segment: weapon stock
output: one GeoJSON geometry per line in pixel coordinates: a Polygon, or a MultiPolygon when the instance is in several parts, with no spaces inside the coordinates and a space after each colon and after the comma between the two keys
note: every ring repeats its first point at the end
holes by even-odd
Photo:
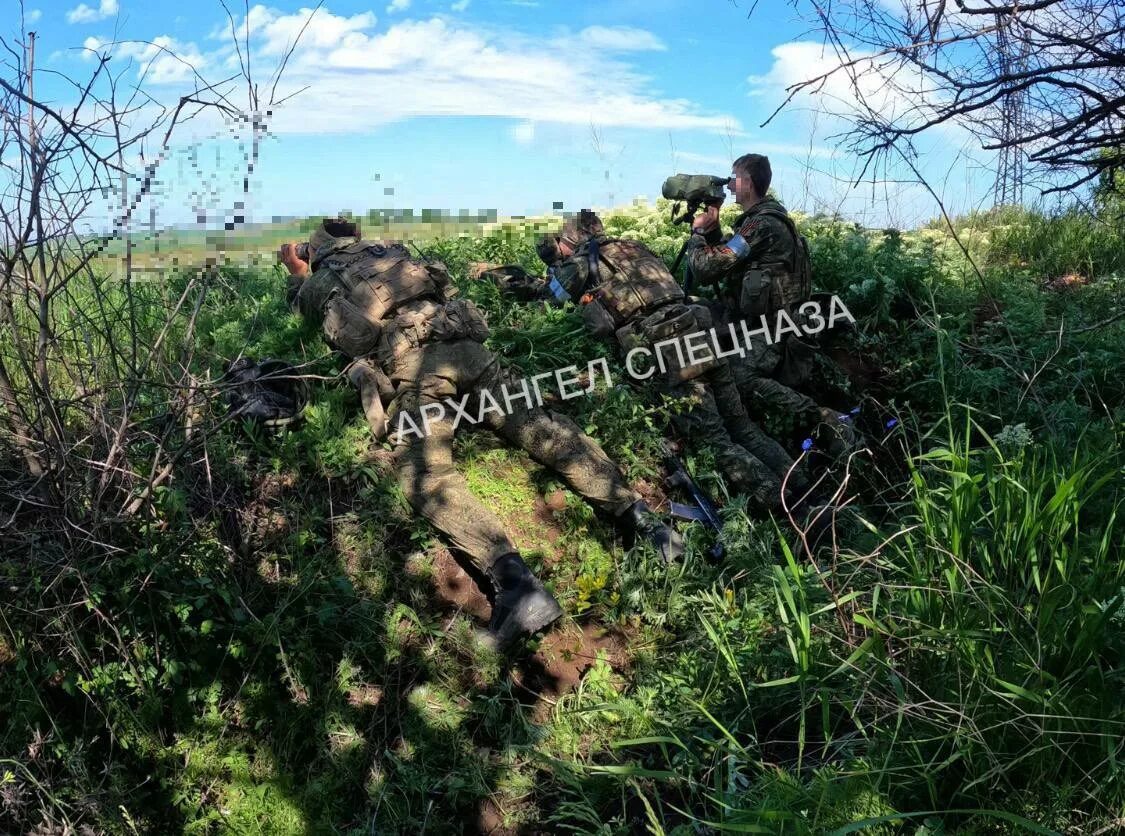
{"type": "Polygon", "coordinates": [[[708,551],[709,559],[717,562],[723,558],[725,550],[718,538],[722,525],[717,510],[711,500],[694,481],[681,462],[671,449],[665,448],[664,463],[668,473],[667,482],[670,487],[682,488],[691,496],[694,506],[687,506],[675,502],[671,503],[672,513],[676,518],[700,521],[715,532],[716,540],[708,551]]]}

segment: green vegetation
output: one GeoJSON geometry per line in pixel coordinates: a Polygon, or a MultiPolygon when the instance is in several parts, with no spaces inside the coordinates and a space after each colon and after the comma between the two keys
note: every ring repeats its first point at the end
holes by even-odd
{"type": "MultiPolygon", "coordinates": [[[[459,438],[459,465],[547,578],[568,612],[567,622],[513,668],[474,641],[484,601],[426,524],[411,516],[333,355],[284,304],[284,279],[275,267],[187,272],[131,291],[104,283],[70,291],[76,332],[99,304],[117,331],[75,340],[68,359],[107,382],[124,372],[97,363],[111,337],[153,346],[169,310],[180,307],[158,353],[189,366],[205,392],[235,355],[285,357],[316,377],[305,422],[279,437],[227,422],[217,392],[196,402],[193,432],[170,426],[161,443],[180,451],[172,477],[152,490],[151,512],[122,518],[95,537],[47,524],[4,489],[0,547],[0,832],[57,832],[64,825],[114,833],[394,833],[503,832],[644,833],[1113,833],[1125,826],[1125,563],[1121,560],[1125,408],[1125,236],[1107,208],[1101,218],[1006,209],[909,232],[866,230],[827,218],[802,218],[820,288],[841,295],[859,324],[835,349],[822,381],[844,409],[856,404],[871,454],[814,464],[852,496],[857,515],[838,524],[836,548],[812,560],[784,522],[750,515],[703,450],[687,464],[723,504],[725,563],[707,564],[705,531],[690,528],[687,559],[668,569],[642,550],[624,554],[607,524],[529,459],[482,434],[459,438]]],[[[601,357],[575,312],[514,305],[464,275],[471,260],[536,264],[532,223],[420,243],[490,315],[492,348],[529,373],[601,357]]],[[[661,491],[657,442],[668,407],[622,386],[562,404],[647,493],[661,491]]],[[[639,237],[670,261],[682,240],[665,208],[627,208],[605,218],[610,234],[639,237]]],[[[173,397],[152,377],[139,383],[145,418],[159,428],[173,397]]],[[[11,487],[21,462],[0,437],[0,478],[11,487]]],[[[127,465],[146,473],[156,444],[127,450],[127,465]]],[[[98,461],[104,441],[83,437],[72,455],[98,461]]],[[[79,426],[87,414],[68,406],[61,420],[79,426]]],[[[89,491],[73,518],[98,509],[89,491]]]]}

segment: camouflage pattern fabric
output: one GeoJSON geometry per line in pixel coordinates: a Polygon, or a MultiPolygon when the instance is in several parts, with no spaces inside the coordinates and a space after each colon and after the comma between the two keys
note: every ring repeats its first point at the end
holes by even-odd
{"type": "MultiPolygon", "coordinates": [[[[395,453],[396,478],[411,505],[485,571],[497,557],[517,551],[494,512],[473,496],[464,479],[453,466],[453,409],[443,420],[430,422],[430,433],[396,432],[399,415],[406,410],[418,428],[423,426],[419,410],[423,405],[461,399],[468,393],[467,415],[478,417],[480,393],[488,389],[499,403],[504,404],[502,384],[516,382],[503,371],[497,358],[481,344],[488,327],[469,302],[449,298],[454,290],[442,266],[415,262],[400,245],[326,238],[322,233],[310,248],[316,272],[289,285],[291,300],[302,313],[323,324],[326,339],[339,350],[366,351],[391,381],[394,391],[386,412],[395,453]]],[[[572,488],[599,509],[617,516],[640,499],[602,449],[567,418],[517,402],[509,415],[486,412],[481,424],[523,450],[540,463],[557,471],[572,488]]],[[[374,375],[356,378],[365,406],[377,396],[374,375]]]]}
{"type": "MultiPolygon", "coordinates": [[[[793,465],[792,457],[749,418],[732,375],[724,360],[696,377],[682,382],[656,373],[648,382],[659,394],[690,399],[690,409],[669,416],[675,431],[693,443],[708,445],[715,451],[720,468],[736,490],[749,494],[768,509],[780,506],[782,480],[793,465]]],[[[639,330],[642,322],[657,311],[679,305],[684,295],[662,260],[638,242],[595,235],[586,236],[572,256],[556,264],[552,275],[575,302],[593,298],[583,309],[602,305],[616,328],[639,330]],[[596,277],[591,274],[589,263],[591,242],[597,247],[599,264],[596,277]]],[[[788,478],[791,489],[803,491],[806,481],[802,473],[795,470],[788,478]]]]}
{"type": "MultiPolygon", "coordinates": [[[[454,468],[452,452],[455,413],[447,407],[447,416],[430,423],[428,435],[396,430],[410,427],[401,417],[403,411],[421,429],[421,407],[451,400],[459,404],[466,395],[470,395],[463,411],[474,419],[481,415],[480,394],[487,390],[498,404],[504,404],[502,387],[507,384],[510,391],[517,391],[515,378],[502,368],[496,356],[474,340],[427,343],[399,358],[389,375],[396,391],[388,410],[391,443],[395,444],[397,481],[412,506],[482,568],[489,566],[495,559],[516,550],[494,513],[471,493],[463,476],[454,468]]],[[[559,473],[570,487],[595,507],[616,517],[639,499],[601,448],[568,418],[517,400],[515,411],[485,411],[481,425],[527,453],[539,463],[559,473]]]]}
{"type": "Polygon", "coordinates": [[[813,399],[782,383],[774,377],[781,363],[784,347],[772,346],[759,343],[753,345],[744,359],[732,358],[730,362],[731,373],[736,386],[751,414],[760,415],[769,413],[793,416],[797,426],[810,425],[819,420],[820,408],[813,399]]]}
{"type": "MultiPolygon", "coordinates": [[[[675,386],[661,386],[659,391],[673,397],[688,397],[694,403],[689,410],[669,416],[673,427],[683,438],[708,445],[714,450],[720,470],[738,492],[747,493],[764,507],[774,509],[780,507],[782,483],[794,462],[781,445],[765,433],[746,413],[729,367],[721,365],[698,378],[675,386]]],[[[799,496],[807,489],[808,480],[799,468],[790,473],[787,483],[789,490],[799,496]]]]}
{"type": "MultiPolygon", "coordinates": [[[[733,236],[720,237],[717,228],[707,236],[693,234],[685,257],[698,283],[718,283],[724,305],[719,319],[723,324],[751,315],[758,328],[757,315],[743,309],[747,294],[743,292],[744,283],[753,279],[753,271],[766,271],[772,281],[772,295],[762,311],[770,322],[775,322],[777,310],[805,302],[808,291],[800,277],[790,272],[799,244],[788,224],[778,216],[786,211],[774,198],[766,198],[744,212],[735,221],[734,228],[748,243],[750,253],[741,259],[726,244],[733,236]]],[[[769,412],[795,416],[799,422],[814,423],[819,417],[819,407],[813,400],[777,379],[787,350],[786,345],[769,345],[761,340],[752,344],[744,359],[732,358],[730,364],[733,377],[744,400],[754,414],[769,412]]],[[[801,367],[795,363],[789,365],[788,383],[800,385],[802,381],[793,371],[801,367]]]]}
{"type": "Polygon", "coordinates": [[[784,207],[772,198],[766,198],[741,214],[734,223],[735,234],[741,235],[749,247],[748,255],[740,258],[727,244],[734,234],[721,237],[717,228],[707,236],[694,234],[689,241],[686,256],[691,271],[699,284],[719,284],[724,301],[733,312],[746,317],[754,312],[744,310],[743,286],[752,270],[766,271],[772,279],[775,292],[765,310],[759,311],[771,317],[779,307],[799,304],[805,300],[809,291],[798,276],[791,272],[799,244],[788,224],[781,216],[787,216],[784,207]]]}

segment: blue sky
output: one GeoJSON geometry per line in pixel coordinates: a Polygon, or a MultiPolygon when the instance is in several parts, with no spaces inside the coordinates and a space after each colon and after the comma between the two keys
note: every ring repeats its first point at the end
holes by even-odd
{"type": "MultiPolygon", "coordinates": [[[[264,5],[230,4],[240,36],[249,28],[252,71],[262,90],[302,26],[306,28],[278,89],[278,97],[307,88],[275,110],[246,212],[248,220],[374,208],[497,211],[500,215],[548,213],[560,201],[566,210],[656,198],[663,178],[676,171],[728,173],[731,158],[752,150],[770,155],[776,189],[786,204],[809,211],[837,211],[875,225],[907,225],[935,215],[936,207],[917,185],[886,182],[850,188],[856,164],[832,137],[842,122],[819,109],[847,111],[849,91],[831,86],[818,101],[800,100],[766,128],[758,127],[785,96],[784,87],[830,61],[786,2],[761,0],[749,20],[746,0],[616,0],[577,4],[537,0],[330,0],[310,17],[310,3],[280,1],[264,5]]],[[[62,104],[71,94],[52,74],[79,76],[92,70],[96,51],[112,55],[112,67],[131,83],[142,77],[150,95],[170,103],[188,87],[194,70],[215,81],[238,67],[226,11],[213,0],[24,0],[27,28],[37,31],[37,94],[62,104]]],[[[190,219],[193,196],[209,191],[209,224],[231,211],[237,193],[239,147],[229,139],[215,140],[222,127],[206,119],[181,132],[181,150],[162,170],[165,188],[159,215],[166,224],[190,219]],[[218,184],[201,182],[184,145],[199,138],[198,158],[223,161],[229,176],[218,184]]],[[[968,163],[955,157],[966,137],[951,129],[922,143],[921,167],[955,210],[980,205],[992,181],[986,160],[968,163]]]]}

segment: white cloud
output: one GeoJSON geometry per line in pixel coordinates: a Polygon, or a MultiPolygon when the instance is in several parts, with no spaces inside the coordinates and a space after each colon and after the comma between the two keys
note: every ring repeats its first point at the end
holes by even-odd
{"type": "MultiPolygon", "coordinates": [[[[299,38],[300,53],[306,53],[313,49],[322,49],[347,44],[350,36],[375,26],[378,18],[370,11],[348,17],[338,16],[323,8],[318,11],[308,8],[303,8],[293,14],[284,14],[262,5],[254,5],[244,20],[236,25],[235,33],[240,40],[248,29],[251,36],[259,41],[256,53],[265,56],[283,56],[299,38]]],[[[229,23],[214,30],[209,37],[213,39],[227,40],[232,36],[229,23]]]]}
{"type": "Polygon", "coordinates": [[[137,78],[156,84],[168,84],[182,82],[194,77],[194,71],[205,68],[211,59],[203,54],[194,43],[180,42],[169,36],[161,35],[149,42],[129,41],[114,42],[92,36],[84,40],[85,58],[93,58],[95,53],[109,51],[114,59],[133,60],[138,64],[137,78]]]}
{"type": "Polygon", "coordinates": [[[386,10],[388,14],[393,14],[398,12],[407,10],[410,6],[412,0],[394,0],[387,6],[386,10]]]}
{"type": "MultiPolygon", "coordinates": [[[[642,29],[593,27],[567,39],[464,24],[446,16],[400,22],[376,32],[374,16],[369,13],[346,17],[322,8],[309,22],[309,8],[288,15],[259,5],[251,9],[248,18],[254,56],[282,55],[308,22],[277,93],[280,98],[307,85],[308,89],[275,113],[274,129],[285,132],[355,132],[418,116],[489,116],[539,123],[656,129],[688,129],[721,132],[737,124],[730,115],[706,113],[690,100],[659,97],[648,89],[648,80],[610,53],[663,48],[661,41],[642,29]]],[[[244,21],[234,27],[240,34],[248,23],[244,21]]],[[[238,65],[231,49],[226,60],[238,65]]]]}
{"type": "Polygon", "coordinates": [[[42,14],[41,10],[37,9],[33,9],[25,15],[25,24],[33,24],[41,18],[42,14]]]}
{"type": "Polygon", "coordinates": [[[526,121],[517,124],[511,128],[511,135],[516,142],[522,145],[530,144],[534,140],[535,132],[535,126],[534,122],[526,121]]]}
{"type": "MultiPolygon", "coordinates": [[[[761,111],[768,114],[789,95],[790,88],[812,79],[827,76],[812,87],[797,94],[769,129],[807,137],[806,143],[782,144],[796,161],[803,161],[809,182],[834,184],[825,195],[805,194],[806,207],[844,212],[855,217],[862,212],[894,222],[909,223],[933,215],[933,201],[913,187],[919,173],[895,154],[878,157],[874,167],[865,167],[871,161],[854,153],[851,131],[857,120],[875,119],[906,126],[919,124],[931,118],[939,94],[928,79],[910,67],[895,68],[890,59],[877,57],[858,48],[850,51],[854,72],[836,71],[841,64],[834,51],[820,43],[792,42],[772,48],[774,63],[765,75],[748,77],[751,95],[763,97],[761,111]],[[809,157],[828,157],[827,163],[814,165],[809,157]],[[864,189],[856,189],[857,179],[862,181],[864,189]],[[887,82],[894,71],[894,84],[887,82]]],[[[972,165],[969,150],[980,145],[964,127],[951,121],[912,138],[914,168],[935,185],[972,165]]],[[[740,138],[741,147],[771,153],[771,145],[757,143],[740,138]]],[[[975,186],[967,185],[965,194],[973,193],[975,186]]]]}
{"type": "Polygon", "coordinates": [[[457,2],[454,2],[450,7],[451,10],[455,12],[460,12],[466,10],[470,4],[470,0],[457,0],[457,2]]]}
{"type": "Polygon", "coordinates": [[[651,32],[631,27],[617,27],[591,26],[582,30],[576,37],[587,47],[611,51],[663,51],[667,49],[664,43],[651,32]]]}
{"type": "Polygon", "coordinates": [[[208,60],[198,49],[194,43],[186,43],[180,42],[169,36],[159,36],[150,43],[123,44],[119,53],[120,57],[129,57],[139,62],[138,77],[144,77],[152,83],[161,84],[180,82],[194,77],[196,71],[202,69],[208,64],[208,60]]]}
{"type": "Polygon", "coordinates": [[[911,120],[929,113],[928,99],[934,92],[932,85],[917,72],[902,68],[896,73],[894,86],[888,83],[885,59],[875,58],[871,52],[856,49],[850,52],[849,58],[856,62],[853,71],[836,71],[842,64],[834,52],[823,44],[814,42],[790,42],[774,47],[771,51],[774,63],[766,76],[748,76],[752,95],[787,95],[784,91],[798,84],[823,75],[827,77],[798,96],[797,101],[807,103],[813,96],[818,111],[833,117],[849,118],[872,111],[888,121],[911,120]]]}
{"type": "Polygon", "coordinates": [[[68,23],[84,23],[97,22],[116,15],[119,9],[117,0],[100,0],[99,6],[95,9],[83,3],[67,12],[66,18],[68,23]]]}

